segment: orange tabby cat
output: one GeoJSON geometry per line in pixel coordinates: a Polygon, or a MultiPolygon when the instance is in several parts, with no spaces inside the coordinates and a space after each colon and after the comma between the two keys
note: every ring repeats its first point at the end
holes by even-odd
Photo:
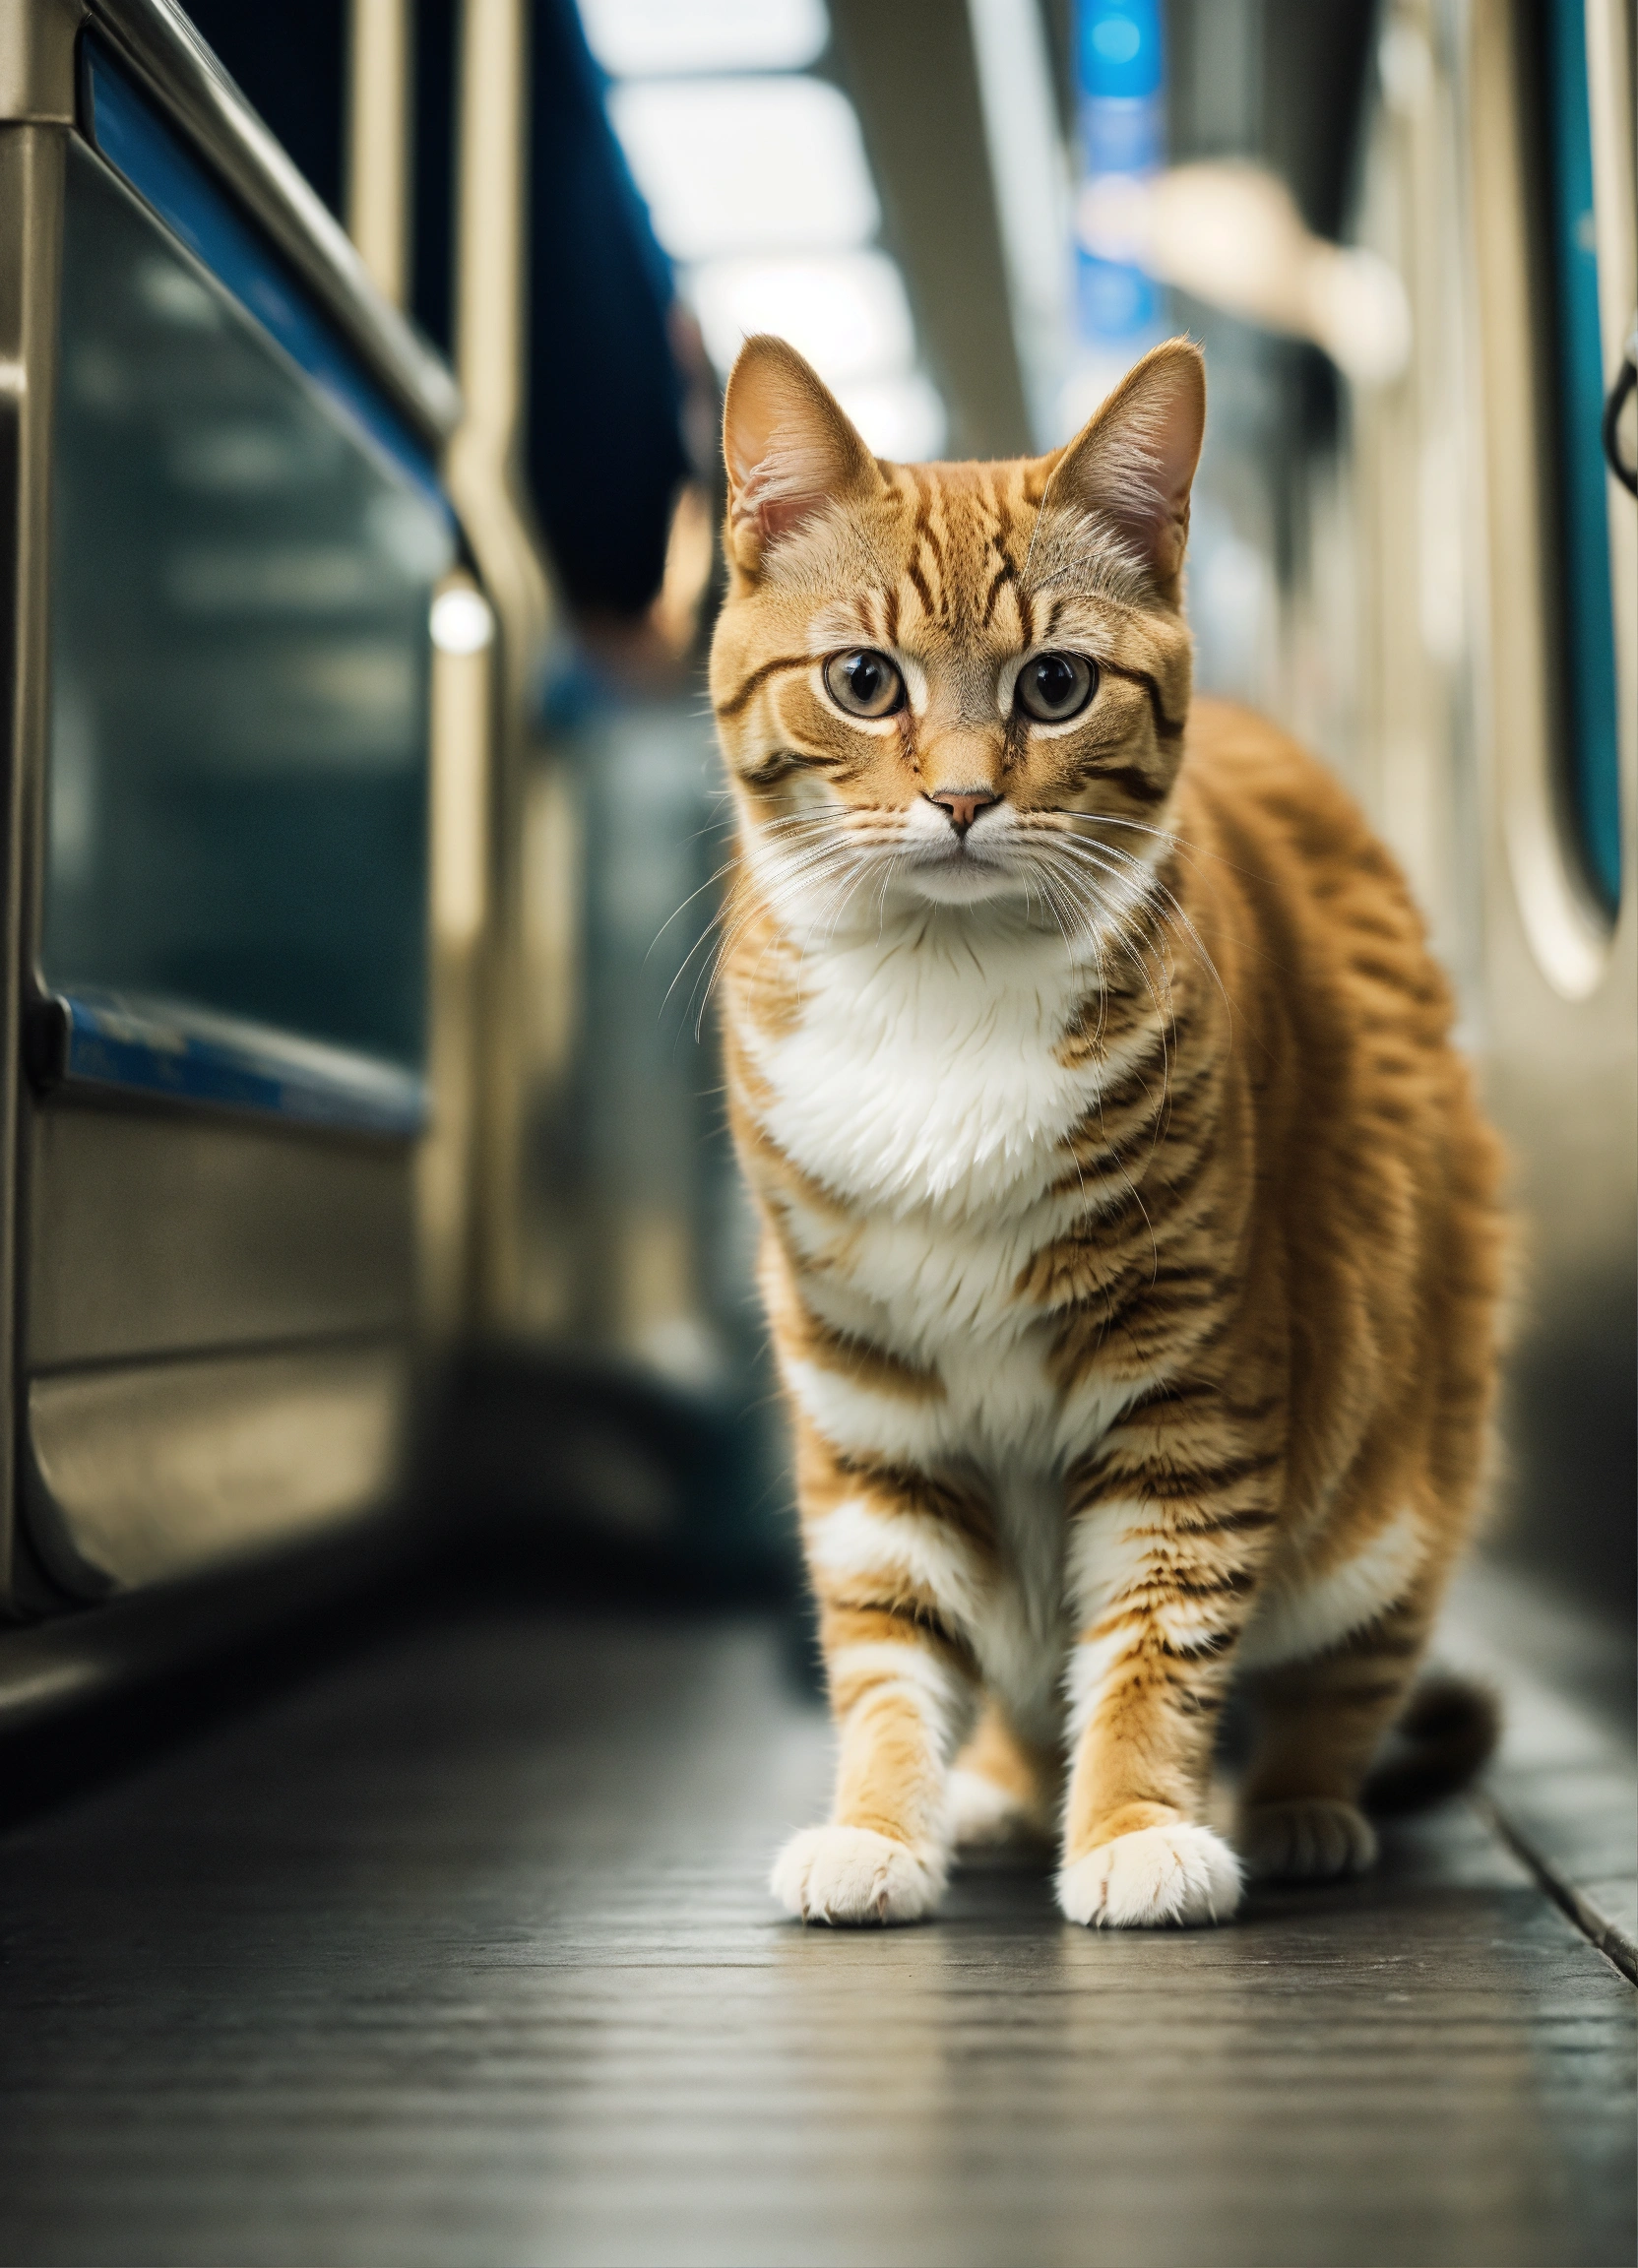
{"type": "Polygon", "coordinates": [[[795,1428],[801,1518],[841,1750],[832,1819],[792,1838],[772,1882],[790,1912],[824,1922],[909,1921],[936,1904],[956,1842],[1057,1821],[1061,1910],[1080,1923],[1221,1921],[1252,1871],[1318,1878],[1365,1868],[1375,1845],[1358,1797],[1375,1752],[1400,1715],[1477,1494],[1491,1397],[1499,1244],[1496,1151],[1448,1038],[1451,1002],[1398,870],[1330,775],[1259,718],[1191,697],[1180,577],[1206,401],[1201,355],[1181,340],[1151,352],[1066,449],[1031,462],[905,467],[876,462],[814,373],[787,344],[759,337],[743,348],[726,396],[729,587],[712,654],[712,693],[738,810],[740,875],[728,914],[724,991],[732,1122],[763,1224],[762,1283],[795,1428]],[[1217,1719],[1231,1674],[1257,1707],[1236,1852],[1201,1817],[1217,1719]]]}

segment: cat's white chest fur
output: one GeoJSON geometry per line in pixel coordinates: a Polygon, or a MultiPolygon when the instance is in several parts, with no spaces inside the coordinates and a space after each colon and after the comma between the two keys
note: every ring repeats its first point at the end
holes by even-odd
{"type": "Polygon", "coordinates": [[[867,1212],[907,1213],[928,1208],[943,1221],[993,1222],[1014,1218],[1051,1180],[1058,1144],[1087,1104],[1087,1080],[1058,1059],[1065,1025],[1088,983],[1060,944],[1030,931],[951,933],[928,923],[929,935],[909,927],[808,954],[801,969],[799,1016],[790,1031],[757,1051],[774,1097],[766,1122],[786,1151],[832,1188],[867,1212]]]}
{"type": "Polygon", "coordinates": [[[811,1262],[802,1292],[830,1323],[939,1376],[943,1397],[914,1405],[812,1367],[790,1381],[811,1416],[838,1447],[928,1462],[951,1458],[1051,1474],[1113,1417],[1095,1383],[1066,1398],[1049,1377],[1051,1326],[1018,1291],[1028,1261],[1086,1209],[1087,1191],[1064,1181],[1063,1142],[1097,1093],[1088,1068],[1063,1061],[1063,1035],[1090,982],[1056,937],[1015,927],[943,929],[929,923],[810,953],[802,970],[800,1011],[788,1030],[754,1048],[765,1092],[758,1110],[769,1133],[804,1171],[847,1202],[847,1224],[795,1207],[791,1228],[811,1262]]]}

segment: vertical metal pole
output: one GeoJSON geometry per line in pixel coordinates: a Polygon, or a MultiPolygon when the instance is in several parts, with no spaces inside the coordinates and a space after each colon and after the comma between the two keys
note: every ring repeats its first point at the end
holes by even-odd
{"type": "Polygon", "coordinates": [[[11,1598],[19,1467],[23,1285],[19,1279],[23,1125],[21,1005],[33,952],[33,865],[42,797],[48,724],[50,480],[66,130],[58,125],[0,125],[0,685],[10,696],[0,715],[0,886],[4,893],[4,923],[0,930],[0,1599],[11,1598]]]}
{"type": "MultiPolygon", "coordinates": [[[[484,942],[488,896],[487,838],[492,786],[493,650],[470,633],[489,612],[464,569],[445,578],[438,598],[459,593],[470,634],[434,642],[430,688],[427,1069],[433,1100],[432,1121],[416,1155],[417,1311],[424,1342],[445,1353],[474,1328],[477,1286],[474,1208],[484,942]]],[[[414,0],[350,0],[346,210],[348,229],[378,289],[399,305],[410,296],[413,165],[414,0]]]]}
{"type": "Polygon", "coordinates": [[[529,174],[527,0],[465,0],[460,36],[460,104],[456,226],[456,356],[467,413],[448,454],[448,478],[500,620],[490,843],[490,912],[482,969],[483,1022],[477,1144],[477,1323],[492,1335],[521,1330],[525,1300],[522,1263],[525,973],[522,851],[536,672],[554,613],[548,578],[519,477],[527,379],[527,241],[529,174]]]}
{"type": "Polygon", "coordinates": [[[346,226],[378,289],[396,305],[404,305],[408,297],[411,155],[411,0],[351,0],[349,44],[346,206],[346,226]]]}

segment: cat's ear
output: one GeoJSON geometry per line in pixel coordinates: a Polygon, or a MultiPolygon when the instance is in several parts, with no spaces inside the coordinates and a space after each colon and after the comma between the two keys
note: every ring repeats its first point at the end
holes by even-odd
{"type": "Polygon", "coordinates": [[[1138,552],[1164,599],[1176,602],[1189,523],[1189,496],[1203,439],[1206,404],[1204,356],[1190,341],[1175,338],[1157,346],[1137,364],[1063,451],[1050,474],[1045,501],[1080,509],[1106,522],[1138,552]]]}
{"type": "Polygon", "coordinates": [[[754,575],[767,548],[832,502],[868,493],[880,483],[875,463],[850,421],[806,360],[785,341],[769,334],[749,337],[737,356],[727,384],[723,421],[728,491],[728,542],[737,565],[754,575]]]}

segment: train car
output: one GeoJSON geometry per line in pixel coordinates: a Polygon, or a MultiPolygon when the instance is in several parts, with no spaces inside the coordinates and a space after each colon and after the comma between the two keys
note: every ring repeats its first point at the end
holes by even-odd
{"type": "Polygon", "coordinates": [[[0,1043],[0,2260],[1607,2262],[1630,2258],[1638,1272],[1638,272],[1631,0],[0,0],[0,742],[6,783],[0,1043]],[[1148,346],[1184,332],[1205,349],[1210,420],[1193,500],[1187,595],[1197,688],[1269,715],[1332,767],[1401,864],[1458,1002],[1458,1039],[1508,1151],[1509,1355],[1487,1531],[1441,1626],[1440,1658],[1500,1697],[1503,1744],[1469,1794],[1383,1832],[1381,1871],[1326,1890],[1261,1889],[1224,1931],[1073,1931],[1028,1853],[962,1867],[941,1918],[893,1935],[788,1927],[762,1888],[778,1841],[822,1802],[830,1744],[794,1536],[790,1448],[755,1284],[755,1222],[729,1145],[716,981],[733,845],[704,677],[724,571],[722,387],[748,333],[794,343],[883,460],[1013,458],[1064,443],[1148,346]]]}

